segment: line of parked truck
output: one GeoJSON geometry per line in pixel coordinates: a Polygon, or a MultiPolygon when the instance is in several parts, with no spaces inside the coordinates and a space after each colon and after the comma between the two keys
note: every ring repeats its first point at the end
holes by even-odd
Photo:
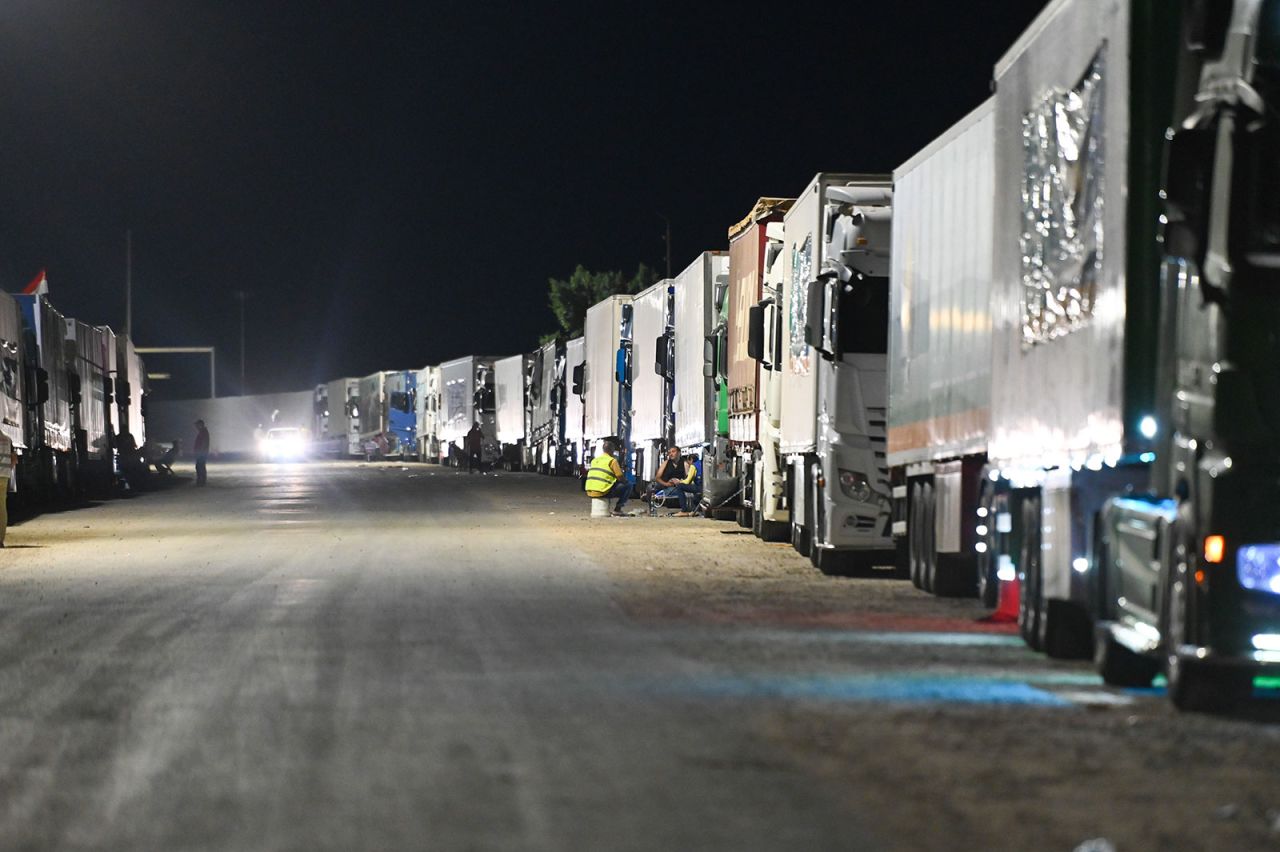
{"type": "Polygon", "coordinates": [[[680,274],[637,294],[612,296],[588,309],[583,337],[507,358],[467,357],[424,370],[330,383],[316,391],[321,434],[355,452],[371,433],[395,434],[390,448],[436,460],[456,459],[473,422],[483,429],[486,460],[554,474],[575,473],[607,435],[621,438],[624,466],[642,489],[667,446],[702,457],[706,511],[733,514],[763,539],[789,541],[821,570],[836,573],[901,572],[922,590],[945,595],[978,594],[993,606],[1003,583],[1020,589],[1018,624],[1026,643],[1055,657],[1093,655],[1107,683],[1146,686],[1161,672],[1178,707],[1213,708],[1243,697],[1260,671],[1280,665],[1280,116],[1280,0],[1054,0],[994,67],[992,96],[891,174],[820,173],[793,198],[762,198],[728,233],[728,245],[699,254],[680,274]],[[395,390],[365,394],[378,381],[395,390]]]}
{"type": "Polygon", "coordinates": [[[0,429],[11,441],[18,458],[11,484],[10,506],[27,510],[77,504],[92,496],[108,496],[122,480],[119,476],[121,455],[136,455],[146,443],[147,381],[143,362],[129,336],[64,315],[49,301],[43,275],[20,294],[0,293],[0,429]]]}

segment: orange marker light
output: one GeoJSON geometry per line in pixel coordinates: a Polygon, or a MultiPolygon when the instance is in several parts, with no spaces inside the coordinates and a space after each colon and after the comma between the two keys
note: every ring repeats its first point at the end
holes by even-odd
{"type": "Polygon", "coordinates": [[[1203,585],[1206,580],[1206,572],[1202,569],[1198,569],[1195,573],[1194,577],[1195,581],[1198,585],[1203,585]]]}
{"type": "Polygon", "coordinates": [[[1226,546],[1224,537],[1220,535],[1211,535],[1204,538],[1204,558],[1207,563],[1220,563],[1224,560],[1226,546]]]}

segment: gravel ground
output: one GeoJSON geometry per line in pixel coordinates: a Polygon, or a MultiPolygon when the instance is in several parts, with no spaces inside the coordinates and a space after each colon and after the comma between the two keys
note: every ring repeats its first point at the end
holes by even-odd
{"type": "Polygon", "coordinates": [[[727,849],[1071,850],[1090,838],[1107,838],[1118,850],[1280,849],[1280,700],[1273,690],[1231,719],[1175,714],[1161,693],[1104,689],[1087,664],[1050,661],[1025,649],[1008,626],[987,624],[976,601],[931,599],[901,580],[824,578],[785,545],[761,543],[731,523],[661,517],[590,520],[577,482],[521,474],[465,475],[427,465],[353,464],[283,468],[214,465],[208,491],[187,488],[34,519],[11,530],[0,568],[0,824],[4,848],[327,849],[727,849]]]}

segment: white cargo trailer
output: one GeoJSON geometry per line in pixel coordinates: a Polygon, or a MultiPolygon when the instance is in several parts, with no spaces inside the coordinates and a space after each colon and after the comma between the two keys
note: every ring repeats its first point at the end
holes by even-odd
{"type": "Polygon", "coordinates": [[[439,422],[440,418],[440,371],[438,366],[428,366],[418,371],[417,378],[416,418],[419,458],[425,462],[438,463],[440,458],[439,422]]]}
{"type": "Polygon", "coordinates": [[[565,365],[563,373],[566,388],[564,396],[564,457],[568,466],[572,469],[578,469],[585,463],[584,440],[583,436],[585,411],[584,407],[585,337],[579,337],[568,340],[565,346],[565,365]]]}
{"type": "Polygon", "coordinates": [[[718,389],[715,379],[714,344],[712,339],[720,321],[719,307],[728,287],[728,254],[723,251],[708,251],[702,253],[676,277],[674,284],[674,375],[673,414],[675,443],[683,453],[697,455],[703,461],[703,499],[709,508],[717,507],[736,492],[738,484],[732,478],[715,476],[717,460],[723,459],[728,443],[717,433],[718,389]]]}
{"type": "Polygon", "coordinates": [[[620,404],[620,388],[617,378],[618,357],[622,344],[623,309],[632,303],[632,295],[613,295],[587,309],[584,332],[584,364],[583,385],[584,397],[583,454],[585,458],[597,451],[600,440],[626,431],[620,404]]]}
{"type": "Polygon", "coordinates": [[[494,363],[497,359],[490,356],[468,356],[440,364],[440,378],[442,393],[440,432],[442,460],[448,460],[456,466],[466,461],[464,439],[474,424],[479,423],[483,436],[482,460],[487,464],[493,464],[500,456],[500,447],[496,435],[494,363]]]}
{"type": "Polygon", "coordinates": [[[631,436],[633,464],[638,480],[645,482],[652,481],[663,449],[672,439],[671,412],[672,385],[666,373],[672,336],[671,323],[674,295],[674,282],[667,278],[636,295],[633,300],[632,313],[633,342],[632,347],[632,405],[631,436]]]}
{"type": "Polygon", "coordinates": [[[888,176],[818,173],[785,216],[783,341],[785,349],[781,381],[780,449],[787,461],[787,493],[791,501],[792,544],[821,570],[835,572],[894,568],[889,474],[886,455],[888,285],[891,213],[891,182],[888,176]]]}
{"type": "Polygon", "coordinates": [[[103,330],[69,317],[66,322],[66,345],[68,369],[74,377],[70,397],[74,433],[73,440],[77,465],[83,484],[98,494],[110,491],[113,470],[112,437],[109,432],[109,416],[107,398],[107,381],[109,365],[106,348],[107,338],[103,330]]]}
{"type": "Polygon", "coordinates": [[[982,560],[983,574],[975,580],[975,515],[986,462],[990,419],[992,332],[990,305],[992,272],[995,145],[995,98],[981,105],[895,171],[892,249],[889,358],[890,378],[888,454],[895,499],[894,534],[914,585],[939,594],[972,594],[976,588],[994,605],[996,589],[994,561],[982,560]]]}
{"type": "Polygon", "coordinates": [[[26,427],[27,423],[27,407],[24,403],[24,382],[23,375],[25,356],[23,344],[23,326],[19,305],[11,295],[0,292],[0,384],[0,430],[12,443],[15,449],[22,453],[27,447],[26,427]]]}
{"type": "Polygon", "coordinates": [[[359,392],[360,378],[341,378],[316,386],[316,406],[315,451],[317,455],[339,458],[353,457],[361,454],[359,418],[359,392]]]}
{"type": "Polygon", "coordinates": [[[527,404],[526,387],[531,358],[526,355],[517,355],[497,360],[494,366],[496,419],[496,437],[500,446],[503,463],[510,469],[519,469],[524,466],[527,431],[527,404]]]}

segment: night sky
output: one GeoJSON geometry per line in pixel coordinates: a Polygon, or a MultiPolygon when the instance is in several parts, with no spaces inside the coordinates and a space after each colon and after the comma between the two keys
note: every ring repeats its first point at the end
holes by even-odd
{"type": "MultiPolygon", "coordinates": [[[[125,229],[134,231],[134,339],[141,345],[217,345],[221,394],[239,391],[237,289],[247,291],[247,383],[253,391],[302,389],[327,378],[423,365],[470,353],[508,354],[531,349],[555,324],[546,303],[546,278],[567,275],[578,262],[592,268],[664,267],[663,215],[671,220],[675,272],[705,249],[726,247],[726,230],[762,195],[795,196],[817,171],[890,171],[988,96],[992,64],[1041,9],[1040,1],[831,3],[812,15],[795,3],[774,4],[767,18],[752,4],[587,4],[385,3],[10,0],[0,5],[0,287],[13,292],[47,266],[53,303],[68,315],[121,328],[124,319],[125,229]]],[[[204,395],[204,364],[152,358],[148,366],[176,374],[154,388],[158,396],[204,395]]]]}

